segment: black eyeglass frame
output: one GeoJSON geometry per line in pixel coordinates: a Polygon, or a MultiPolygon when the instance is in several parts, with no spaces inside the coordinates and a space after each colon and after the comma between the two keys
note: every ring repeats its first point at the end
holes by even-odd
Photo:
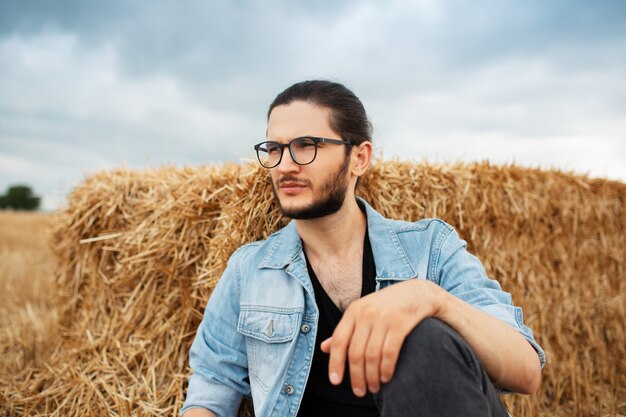
{"type": "Polygon", "coordinates": [[[302,166],[310,164],[315,161],[317,155],[318,145],[320,142],[325,143],[349,145],[353,145],[351,142],[343,140],[309,136],[302,136],[293,139],[284,145],[274,141],[265,141],[254,145],[254,149],[255,149],[259,163],[265,168],[270,169],[276,167],[281,163],[284,152],[284,148],[288,148],[292,160],[297,164],[302,166]],[[301,139],[311,139],[315,146],[314,155],[310,162],[304,163],[298,162],[294,156],[291,146],[293,142],[301,139]],[[269,166],[265,165],[261,160],[259,152],[259,148],[266,143],[276,144],[280,149],[280,156],[276,164],[269,166]]]}

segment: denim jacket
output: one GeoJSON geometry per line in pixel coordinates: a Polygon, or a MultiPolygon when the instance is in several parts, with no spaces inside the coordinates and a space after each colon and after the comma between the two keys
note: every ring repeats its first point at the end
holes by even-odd
{"type": "MultiPolygon", "coordinates": [[[[187,396],[181,412],[197,407],[207,408],[220,417],[235,416],[243,396],[252,397],[256,417],[296,416],[303,395],[312,361],[319,313],[314,298],[314,291],[308,274],[301,241],[293,221],[265,240],[244,245],[232,255],[210,298],[190,351],[190,365],[193,371],[189,380],[187,396]]],[[[431,280],[455,296],[511,325],[527,339],[537,352],[543,368],[546,356],[533,337],[532,331],[523,324],[521,308],[513,305],[510,294],[502,290],[498,282],[488,278],[481,262],[466,250],[466,244],[449,225],[439,219],[425,219],[413,223],[386,219],[360,198],[365,207],[369,236],[376,267],[376,290],[405,280],[418,278],[431,280]]]]}

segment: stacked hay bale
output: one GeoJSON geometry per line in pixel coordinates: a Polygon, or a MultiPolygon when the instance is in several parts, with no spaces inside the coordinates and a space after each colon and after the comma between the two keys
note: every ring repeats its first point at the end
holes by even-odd
{"type": "MultiPolygon", "coordinates": [[[[0,378],[0,410],[7,414],[84,415],[176,415],[183,403],[189,348],[208,298],[231,253],[241,244],[266,237],[286,223],[274,203],[266,171],[251,164],[219,167],[103,172],[88,179],[69,196],[69,208],[57,216],[53,244],[59,260],[58,286],[61,315],[61,341],[45,365],[0,378]]],[[[626,239],[626,184],[554,172],[485,164],[438,166],[410,163],[376,162],[359,187],[359,193],[381,213],[392,218],[415,220],[425,217],[439,217],[454,225],[492,275],[525,311],[525,320],[549,355],[540,392],[532,397],[506,396],[505,400],[514,416],[555,415],[613,415],[626,413],[626,354],[625,350],[626,286],[624,270],[626,239]]]]}

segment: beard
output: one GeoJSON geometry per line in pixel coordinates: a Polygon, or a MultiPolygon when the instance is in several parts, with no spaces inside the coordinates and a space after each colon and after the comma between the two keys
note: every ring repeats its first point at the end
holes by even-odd
{"type": "MultiPolygon", "coordinates": [[[[335,173],[330,173],[321,186],[319,192],[314,192],[314,201],[307,205],[302,207],[288,208],[283,207],[277,194],[276,189],[279,183],[273,183],[272,189],[274,196],[280,207],[282,214],[289,218],[302,220],[320,218],[336,213],[342,207],[347,193],[348,185],[348,180],[347,175],[350,159],[350,155],[346,155],[343,163],[335,173]]],[[[295,181],[296,179],[292,177],[284,177],[279,181],[295,181]]]]}

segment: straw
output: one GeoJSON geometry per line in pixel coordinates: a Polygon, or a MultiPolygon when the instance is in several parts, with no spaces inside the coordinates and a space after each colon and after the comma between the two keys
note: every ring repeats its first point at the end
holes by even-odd
{"type": "MultiPolygon", "coordinates": [[[[286,224],[273,199],[267,171],[253,165],[227,165],[220,167],[166,167],[144,171],[120,170],[97,173],[80,184],[68,198],[68,208],[55,217],[53,245],[58,262],[55,299],[58,306],[61,344],[41,362],[24,366],[16,374],[0,376],[0,415],[49,415],[176,416],[184,400],[188,370],[188,351],[208,299],[231,253],[244,243],[264,238],[286,224]]],[[[560,172],[484,163],[443,165],[389,161],[374,163],[357,191],[386,217],[409,220],[438,216],[453,225],[468,243],[468,249],[482,260],[490,276],[498,280],[524,310],[526,324],[533,329],[548,358],[540,391],[534,396],[504,396],[512,415],[593,416],[626,415],[626,277],[624,273],[626,222],[626,184],[560,172]]],[[[245,403],[240,415],[251,415],[250,403],[245,403]]]]}

